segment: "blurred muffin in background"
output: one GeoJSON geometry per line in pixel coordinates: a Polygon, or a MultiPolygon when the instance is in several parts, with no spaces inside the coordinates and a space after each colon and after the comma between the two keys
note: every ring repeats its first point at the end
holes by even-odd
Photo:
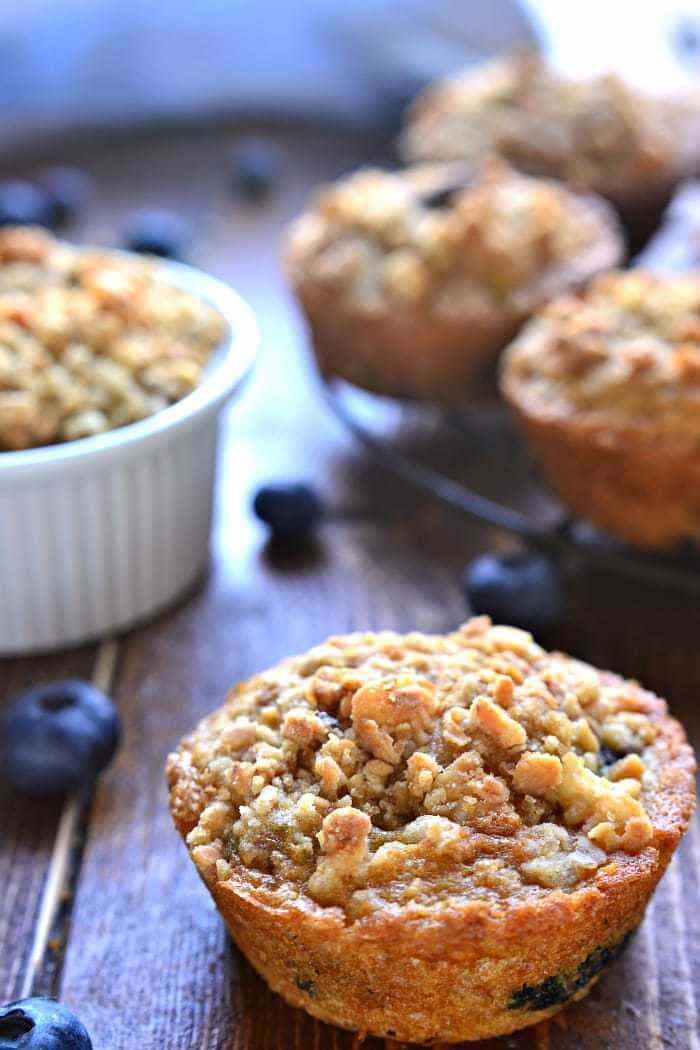
{"type": "Polygon", "coordinates": [[[669,716],[665,702],[634,683],[537,645],[529,634],[479,617],[446,635],[359,632],[334,638],[234,687],[223,706],[199,724],[168,760],[171,813],[197,868],[239,947],[276,992],[325,1021],[402,1042],[458,1042],[509,1033],[550,1016],[571,1000],[580,999],[627,942],[687,825],[694,806],[694,760],[681,726],[669,716]]]}
{"type": "Polygon", "coordinates": [[[497,153],[522,171],[561,179],[577,190],[598,192],[619,209],[635,246],[651,233],[678,180],[700,168],[700,93],[672,98],[652,97],[612,73],[584,80],[570,79],[549,68],[540,56],[530,52],[501,58],[429,86],[411,105],[400,140],[401,155],[410,162],[463,160],[476,166],[486,154],[497,153]]]}
{"type": "Polygon", "coordinates": [[[400,172],[365,169],[318,191],[308,211],[293,225],[286,247],[286,263],[291,282],[310,325],[314,351],[321,371],[386,395],[454,401],[465,397],[525,319],[552,296],[581,286],[596,273],[620,262],[622,242],[612,210],[600,199],[578,196],[559,184],[518,174],[498,160],[491,160],[470,179],[462,165],[419,167],[400,172]]]}
{"type": "Polygon", "coordinates": [[[549,304],[524,330],[504,355],[500,388],[523,424],[530,444],[553,487],[575,512],[624,539],[643,546],[666,547],[683,540],[700,541],[700,274],[664,278],[640,271],[607,274],[597,279],[581,298],[563,298],[549,304]]]}

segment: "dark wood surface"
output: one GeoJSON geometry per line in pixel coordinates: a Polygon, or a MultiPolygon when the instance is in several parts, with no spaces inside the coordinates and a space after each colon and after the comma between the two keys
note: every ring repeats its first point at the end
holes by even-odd
{"type": "MultiPolygon", "coordinates": [[[[329,134],[278,132],[287,158],[278,194],[259,208],[235,204],[229,192],[223,154],[228,137],[222,130],[77,144],[66,158],[86,165],[94,173],[99,192],[73,236],[117,245],[126,210],[144,204],[175,206],[193,222],[192,261],[238,286],[258,311],[262,333],[261,364],[241,400],[225,415],[210,576],[190,599],[152,624],[117,640],[113,693],[124,717],[125,737],[117,759],[99,784],[85,819],[67,804],[37,805],[3,791],[0,801],[0,992],[5,999],[29,989],[55,992],[81,1015],[98,1050],[344,1050],[358,1046],[357,1037],[315,1022],[272,995],[232,946],[169,821],[163,777],[164,756],[200,716],[219,704],[231,683],[332,634],[366,626],[450,630],[467,615],[460,584],[461,569],[475,554],[503,539],[386,476],[346,434],[324,405],[306,351],[303,330],[277,266],[278,237],[315,182],[380,151],[380,143],[329,134]],[[248,507],[257,484],[277,478],[307,479],[319,486],[338,513],[309,548],[285,553],[272,548],[248,507]],[[60,908],[44,953],[40,917],[50,911],[46,880],[62,862],[68,882],[55,895],[60,908]],[[68,824],[71,839],[69,863],[57,833],[68,824]]],[[[487,1044],[490,1050],[626,1050],[700,1047],[696,1006],[700,997],[700,834],[696,823],[684,842],[629,950],[585,1001],[544,1026],[487,1044]]],[[[688,598],[661,594],[645,586],[589,574],[570,578],[566,618],[547,643],[635,677],[664,694],[700,744],[700,612],[688,598]]],[[[29,683],[66,674],[99,675],[105,646],[64,655],[2,662],[1,702],[29,683]]],[[[488,442],[469,470],[493,476],[488,442]]],[[[467,459],[456,438],[448,443],[453,460],[467,459]]],[[[368,1038],[367,1050],[398,1045],[368,1038]]]]}

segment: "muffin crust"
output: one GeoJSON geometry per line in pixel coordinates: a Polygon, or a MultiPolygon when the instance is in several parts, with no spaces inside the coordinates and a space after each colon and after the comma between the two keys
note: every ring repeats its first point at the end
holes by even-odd
{"type": "Polygon", "coordinates": [[[414,1041],[471,1039],[504,1033],[541,1019],[574,995],[582,994],[636,923],[688,820],[693,804],[692,756],[679,725],[667,716],[664,703],[635,684],[563,656],[545,653],[526,633],[478,618],[448,636],[359,634],[336,638],[235,688],[223,709],[206,719],[168,761],[172,813],[194,860],[238,943],[276,991],[318,1016],[344,1026],[414,1041]]]}
{"type": "Polygon", "coordinates": [[[288,240],[285,257],[291,281],[308,319],[320,369],[382,393],[412,397],[460,399],[471,379],[485,369],[527,316],[553,294],[574,288],[621,258],[622,247],[614,218],[600,201],[575,196],[556,184],[519,175],[493,160],[475,177],[461,165],[419,168],[396,174],[369,168],[320,191],[309,211],[294,224],[288,240]]]}
{"type": "Polygon", "coordinates": [[[501,383],[503,392],[517,412],[548,478],[574,510],[623,538],[645,546],[667,546],[685,538],[697,541],[700,536],[700,467],[696,453],[700,444],[700,279],[698,275],[664,278],[638,271],[603,275],[581,297],[554,300],[525,329],[504,356],[501,383]]]}

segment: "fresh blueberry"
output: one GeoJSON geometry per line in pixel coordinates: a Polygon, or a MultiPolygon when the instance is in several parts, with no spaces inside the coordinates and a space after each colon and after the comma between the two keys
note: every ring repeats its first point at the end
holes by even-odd
{"type": "Polygon", "coordinates": [[[9,225],[38,225],[50,228],[54,225],[54,215],[52,199],[48,192],[30,182],[17,179],[0,181],[0,226],[9,225]]]}
{"type": "Polygon", "coordinates": [[[189,238],[189,232],[186,224],[179,215],[164,209],[148,209],[135,213],[126,229],[124,242],[127,249],[135,252],[155,255],[167,258],[179,259],[183,256],[185,245],[189,238]]]}
{"type": "Polygon", "coordinates": [[[278,178],[282,165],[281,151],[275,143],[268,139],[248,136],[239,139],[230,149],[228,156],[231,175],[234,190],[241,198],[249,202],[257,202],[269,196],[278,178]]]}
{"type": "Polygon", "coordinates": [[[67,166],[58,166],[44,170],[38,177],[39,185],[50,195],[53,214],[52,225],[59,226],[76,216],[84,207],[94,192],[91,177],[79,168],[67,166]]]}
{"type": "Polygon", "coordinates": [[[477,558],[466,568],[464,579],[466,596],[473,613],[488,614],[494,622],[518,626],[537,634],[546,632],[559,620],[563,607],[562,586],[557,566],[542,554],[518,553],[507,555],[488,554],[477,558]]]}
{"type": "Polygon", "coordinates": [[[67,679],[31,688],[18,696],[5,713],[0,730],[0,770],[16,789],[33,796],[46,796],[74,790],[101,771],[113,757],[120,738],[120,719],[110,699],[89,683],[78,679],[67,679]]]}
{"type": "Polygon", "coordinates": [[[323,516],[323,505],[317,493],[310,486],[300,483],[266,485],[259,489],[254,497],[253,509],[258,518],[268,526],[274,537],[285,540],[301,538],[313,531],[323,516]]]}
{"type": "Polygon", "coordinates": [[[74,1014],[63,1005],[52,999],[36,997],[20,1000],[0,1007],[0,1050],[92,1050],[93,1045],[86,1029],[74,1014]]]}

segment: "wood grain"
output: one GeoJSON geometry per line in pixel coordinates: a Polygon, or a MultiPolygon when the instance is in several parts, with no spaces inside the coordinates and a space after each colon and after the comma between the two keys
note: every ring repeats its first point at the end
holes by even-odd
{"type": "MultiPolygon", "coordinates": [[[[99,785],[80,871],[60,991],[92,1032],[95,1050],[344,1050],[356,1050],[359,1040],[290,1009],[263,984],[232,946],[169,821],[163,779],[164,755],[196,720],[219,703],[231,683],[331,634],[365,626],[449,630],[466,615],[460,588],[460,569],[474,554],[502,539],[382,474],[340,428],[320,399],[301,329],[276,265],[279,236],[287,218],[297,211],[311,184],[381,150],[377,142],[331,135],[279,133],[289,159],[280,193],[259,210],[232,204],[222,162],[227,137],[223,132],[85,146],[71,157],[91,166],[101,191],[77,236],[114,243],[124,208],[155,202],[175,205],[191,219],[196,232],[193,260],[237,285],[259,311],[263,340],[261,364],[242,401],[231,408],[225,422],[211,575],[189,602],[124,640],[116,697],[125,719],[125,738],[118,759],[99,785]],[[339,513],[321,529],[317,543],[293,552],[272,549],[248,509],[253,490],[266,479],[291,477],[313,480],[339,513]]],[[[630,1050],[672,1047],[698,1049],[697,1004],[700,999],[699,831],[696,823],[660,889],[648,917],[627,952],[589,997],[553,1022],[514,1037],[473,1045],[485,1050],[630,1050]]],[[[666,695],[700,745],[698,610],[681,600],[612,578],[589,576],[570,579],[567,616],[547,643],[636,677],[666,695]]],[[[31,827],[32,811],[22,807],[13,819],[0,798],[0,832],[11,818],[27,840],[13,894],[21,923],[0,902],[0,978],[9,989],[23,968],[21,958],[8,965],[3,946],[21,944],[29,935],[40,881],[26,857],[44,865],[57,813],[44,815],[41,834],[31,827]],[[29,900],[20,893],[22,879],[30,881],[29,900]]],[[[421,447],[488,486],[494,484],[497,438],[487,437],[476,456],[450,432],[450,438],[420,435],[421,447]]],[[[21,675],[57,673],[55,663],[22,664],[21,675]]],[[[365,1050],[396,1050],[398,1044],[368,1039],[365,1050]]],[[[13,862],[2,838],[0,878],[13,862]]]]}
{"type": "MultiPolygon", "coordinates": [[[[0,778],[0,928],[0,1001],[10,1000],[19,994],[32,940],[34,925],[64,800],[30,801],[17,794],[0,778]]],[[[0,711],[22,690],[56,678],[90,675],[94,656],[93,648],[85,648],[71,653],[32,660],[0,660],[0,711]]]]}

